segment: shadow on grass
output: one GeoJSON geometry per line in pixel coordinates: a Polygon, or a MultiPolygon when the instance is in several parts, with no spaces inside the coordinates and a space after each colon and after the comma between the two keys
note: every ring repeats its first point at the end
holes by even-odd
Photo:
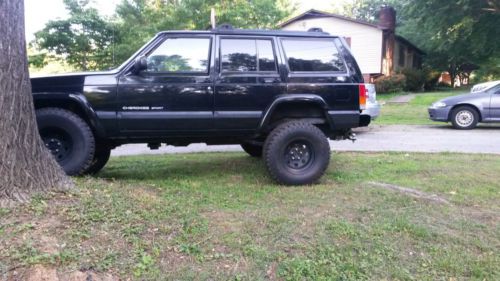
{"type": "Polygon", "coordinates": [[[108,179],[112,178],[123,180],[165,180],[170,179],[211,180],[223,178],[242,176],[258,177],[262,179],[267,177],[263,161],[238,153],[198,153],[189,155],[179,154],[157,155],[128,156],[112,158],[108,164],[101,172],[96,175],[97,178],[108,179]]]}

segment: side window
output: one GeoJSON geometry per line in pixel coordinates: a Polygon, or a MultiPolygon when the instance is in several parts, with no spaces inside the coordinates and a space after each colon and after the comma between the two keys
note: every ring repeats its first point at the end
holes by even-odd
{"type": "Polygon", "coordinates": [[[339,53],[332,39],[314,39],[308,40],[286,39],[282,40],[284,50],[287,58],[289,67],[292,72],[345,72],[346,68],[344,62],[339,53]]]}
{"type": "Polygon", "coordinates": [[[399,52],[398,57],[399,57],[398,61],[398,65],[403,67],[404,65],[405,67],[405,55],[406,57],[405,47],[401,45],[399,45],[399,52]]]}
{"type": "Polygon", "coordinates": [[[152,53],[147,56],[147,72],[154,73],[170,72],[174,73],[199,72],[208,73],[210,42],[210,38],[168,38],[157,48],[152,53]]]}
{"type": "Polygon", "coordinates": [[[221,72],[244,72],[267,71],[276,71],[276,63],[274,57],[274,53],[271,40],[239,39],[221,39],[221,72]]]}
{"type": "Polygon", "coordinates": [[[257,44],[258,56],[259,60],[258,61],[258,65],[259,71],[276,71],[276,65],[273,48],[271,40],[256,40],[257,44]]]}

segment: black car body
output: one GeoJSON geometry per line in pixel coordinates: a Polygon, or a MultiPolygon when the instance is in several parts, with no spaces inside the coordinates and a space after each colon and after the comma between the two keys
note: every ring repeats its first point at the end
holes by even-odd
{"type": "MultiPolygon", "coordinates": [[[[206,31],[171,31],[158,33],[154,38],[117,69],[104,72],[82,73],[35,78],[31,78],[35,107],[38,111],[49,108],[55,108],[73,113],[88,125],[95,143],[91,162],[96,162],[98,151],[104,151],[109,158],[109,150],[119,145],[129,143],[148,143],[152,149],[163,143],[174,145],[186,145],[197,142],[212,144],[242,144],[262,150],[263,145],[271,131],[284,122],[298,120],[320,129],[328,137],[337,139],[349,137],[351,128],[368,125],[370,118],[360,114],[366,101],[366,92],[360,71],[346,44],[341,38],[321,32],[296,32],[225,29],[206,31]]],[[[75,144],[67,144],[71,136],[49,121],[42,122],[48,129],[40,128],[41,134],[47,145],[56,155],[54,148],[66,148],[61,158],[68,158],[75,144]]],[[[65,169],[68,174],[85,174],[92,165],[87,163],[82,167],[71,170],[65,169]]],[[[47,119],[50,112],[40,117],[47,119]]]]}

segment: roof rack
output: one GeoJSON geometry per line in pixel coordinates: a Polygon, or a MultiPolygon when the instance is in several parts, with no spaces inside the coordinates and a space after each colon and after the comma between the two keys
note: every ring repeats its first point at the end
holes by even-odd
{"type": "Polygon", "coordinates": [[[313,27],[311,28],[310,28],[306,31],[311,32],[324,32],[322,28],[317,27],[313,27]]]}
{"type": "Polygon", "coordinates": [[[224,23],[219,25],[216,27],[216,30],[232,30],[234,29],[232,25],[228,23],[224,23]]]}

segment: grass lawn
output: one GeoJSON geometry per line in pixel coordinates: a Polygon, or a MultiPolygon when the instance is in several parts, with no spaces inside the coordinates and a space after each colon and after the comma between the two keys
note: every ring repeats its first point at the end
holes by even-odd
{"type": "Polygon", "coordinates": [[[428,115],[427,109],[433,102],[449,96],[467,93],[469,89],[459,89],[451,91],[417,93],[415,98],[407,104],[388,104],[387,101],[394,97],[402,94],[403,93],[393,94],[381,94],[377,95],[377,101],[386,103],[382,107],[380,117],[375,120],[374,124],[385,125],[407,124],[408,125],[429,125],[427,124],[439,125],[443,123],[431,121],[428,115]]]}
{"type": "Polygon", "coordinates": [[[202,153],[179,155],[123,157],[114,158],[97,178],[76,178],[79,189],[69,193],[36,198],[29,205],[0,210],[0,279],[24,280],[34,267],[46,270],[57,268],[59,276],[67,277],[71,272],[80,271],[133,280],[440,280],[500,280],[500,264],[499,183],[500,158],[494,155],[387,153],[334,153],[329,169],[320,184],[312,186],[287,187],[275,185],[267,175],[262,162],[240,153],[202,153]],[[396,184],[439,196],[450,204],[414,198],[406,194],[378,187],[369,182],[396,184]]]}

